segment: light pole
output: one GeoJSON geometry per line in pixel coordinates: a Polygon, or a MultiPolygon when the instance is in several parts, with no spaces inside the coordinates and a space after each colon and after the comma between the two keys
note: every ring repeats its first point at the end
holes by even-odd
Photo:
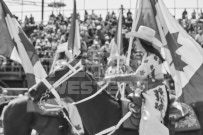
{"type": "Polygon", "coordinates": [[[85,6],[86,0],[84,0],[84,3],[83,8],[85,12],[85,6]]]}
{"type": "MultiPolygon", "coordinates": [[[[64,15],[64,6],[63,8],[63,17],[64,15]]],[[[64,0],[63,0],[63,4],[64,2],[64,0]]]]}
{"type": "Polygon", "coordinates": [[[24,4],[23,0],[22,0],[21,13],[21,19],[23,23],[23,4],[24,4]]]}
{"type": "Polygon", "coordinates": [[[107,5],[107,14],[108,12],[108,0],[106,0],[106,5],[107,3],[106,7],[107,5]]]}
{"type": "Polygon", "coordinates": [[[41,20],[43,24],[44,16],[44,0],[42,0],[42,6],[41,19],[41,20]]]}
{"type": "Polygon", "coordinates": [[[131,0],[130,1],[130,7],[129,7],[131,10],[131,0]]]}
{"type": "Polygon", "coordinates": [[[176,18],[176,0],[174,0],[174,15],[176,18]]]}

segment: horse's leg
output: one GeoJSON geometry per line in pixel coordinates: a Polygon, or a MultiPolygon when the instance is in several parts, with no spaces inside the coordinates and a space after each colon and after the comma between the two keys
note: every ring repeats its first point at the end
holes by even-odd
{"type": "Polygon", "coordinates": [[[23,97],[11,101],[4,109],[3,114],[3,119],[4,135],[30,135],[31,133],[31,125],[30,125],[32,121],[32,115],[31,113],[27,113],[27,97],[23,97]]]}

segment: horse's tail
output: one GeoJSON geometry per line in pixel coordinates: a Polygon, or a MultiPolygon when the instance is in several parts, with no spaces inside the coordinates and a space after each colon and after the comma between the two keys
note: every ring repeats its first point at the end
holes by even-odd
{"type": "Polygon", "coordinates": [[[0,117],[2,113],[5,106],[8,105],[9,101],[6,101],[0,104],[0,117]]]}

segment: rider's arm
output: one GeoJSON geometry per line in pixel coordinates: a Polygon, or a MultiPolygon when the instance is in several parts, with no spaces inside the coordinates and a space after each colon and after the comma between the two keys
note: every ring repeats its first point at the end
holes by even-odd
{"type": "Polygon", "coordinates": [[[150,75],[155,68],[156,66],[160,64],[160,60],[159,57],[153,54],[151,54],[145,58],[142,62],[140,66],[138,68],[134,74],[133,72],[133,76],[136,77],[146,79],[148,75],[150,75]]]}
{"type": "Polygon", "coordinates": [[[136,72],[128,74],[118,75],[112,76],[111,79],[113,81],[140,81],[146,79],[149,74],[151,74],[151,73],[154,69],[159,63],[160,60],[156,55],[152,54],[150,55],[144,59],[142,63],[138,68],[136,71],[136,72]]]}

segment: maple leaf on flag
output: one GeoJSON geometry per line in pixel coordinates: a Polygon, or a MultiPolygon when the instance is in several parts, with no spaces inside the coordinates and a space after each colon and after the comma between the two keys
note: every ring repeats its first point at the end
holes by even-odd
{"type": "Polygon", "coordinates": [[[173,60],[170,64],[170,65],[174,63],[175,67],[175,69],[179,71],[183,71],[183,68],[188,65],[183,61],[182,62],[181,55],[178,54],[177,51],[182,45],[178,43],[178,38],[179,32],[177,32],[172,34],[170,33],[169,32],[166,36],[166,39],[168,39],[167,42],[168,40],[168,45],[166,46],[165,47],[169,49],[171,53],[171,55],[173,59],[173,60]]]}

